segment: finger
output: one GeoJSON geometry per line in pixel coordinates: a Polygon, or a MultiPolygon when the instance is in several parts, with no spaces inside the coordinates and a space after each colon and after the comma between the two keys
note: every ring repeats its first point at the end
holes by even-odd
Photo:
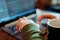
{"type": "Polygon", "coordinates": [[[49,18],[52,19],[57,18],[55,16],[51,15],[49,15],[49,18]]]}
{"type": "Polygon", "coordinates": [[[18,22],[16,26],[16,31],[19,32],[20,25],[19,27],[21,19],[21,17],[18,21],[18,22]]]}
{"type": "Polygon", "coordinates": [[[57,17],[51,14],[47,14],[46,17],[50,19],[53,19],[57,17]]]}
{"type": "Polygon", "coordinates": [[[19,32],[21,32],[21,28],[19,26],[19,32]]]}
{"type": "Polygon", "coordinates": [[[20,18],[19,21],[22,21],[23,19],[24,18],[20,18]]]}
{"type": "Polygon", "coordinates": [[[23,23],[24,19],[22,18],[20,18],[19,21],[20,24],[23,23]]]}
{"type": "Polygon", "coordinates": [[[44,17],[45,19],[44,15],[43,15],[39,16],[39,18],[37,20],[37,22],[41,22],[44,17]]]}
{"type": "Polygon", "coordinates": [[[25,17],[22,18],[25,20],[27,20],[27,18],[25,17]]]}
{"type": "Polygon", "coordinates": [[[19,24],[17,24],[16,27],[16,31],[19,32],[19,24]]]}

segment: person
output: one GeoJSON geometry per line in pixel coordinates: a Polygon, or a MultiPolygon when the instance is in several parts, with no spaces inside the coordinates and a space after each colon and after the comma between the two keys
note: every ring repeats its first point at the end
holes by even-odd
{"type": "Polygon", "coordinates": [[[43,18],[47,18],[52,19],[57,18],[53,15],[49,14],[44,14],[42,15],[41,15],[38,19],[37,23],[33,22],[32,20],[25,17],[21,18],[18,19],[18,22],[16,26],[16,29],[18,32],[21,31],[23,35],[22,36],[22,40],[45,40],[41,33],[41,30],[39,29],[39,25],[37,25],[43,18]]]}

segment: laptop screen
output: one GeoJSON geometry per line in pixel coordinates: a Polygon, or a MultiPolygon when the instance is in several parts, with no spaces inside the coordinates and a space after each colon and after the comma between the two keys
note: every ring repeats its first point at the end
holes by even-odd
{"type": "Polygon", "coordinates": [[[0,23],[8,21],[16,18],[17,17],[18,17],[31,13],[35,11],[35,0],[0,0],[0,23]]]}

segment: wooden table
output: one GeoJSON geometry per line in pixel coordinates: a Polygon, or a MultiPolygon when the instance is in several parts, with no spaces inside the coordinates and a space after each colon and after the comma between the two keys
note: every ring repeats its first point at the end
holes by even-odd
{"type": "Polygon", "coordinates": [[[4,31],[0,29],[0,40],[18,40],[18,39],[10,35],[4,31]]]}

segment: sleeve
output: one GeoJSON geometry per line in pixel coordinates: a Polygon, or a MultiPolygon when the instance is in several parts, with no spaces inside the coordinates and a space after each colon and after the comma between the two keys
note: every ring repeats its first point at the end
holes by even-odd
{"type": "Polygon", "coordinates": [[[24,40],[43,40],[43,38],[41,34],[41,32],[37,24],[32,23],[27,25],[22,29],[23,39],[24,40]]]}

